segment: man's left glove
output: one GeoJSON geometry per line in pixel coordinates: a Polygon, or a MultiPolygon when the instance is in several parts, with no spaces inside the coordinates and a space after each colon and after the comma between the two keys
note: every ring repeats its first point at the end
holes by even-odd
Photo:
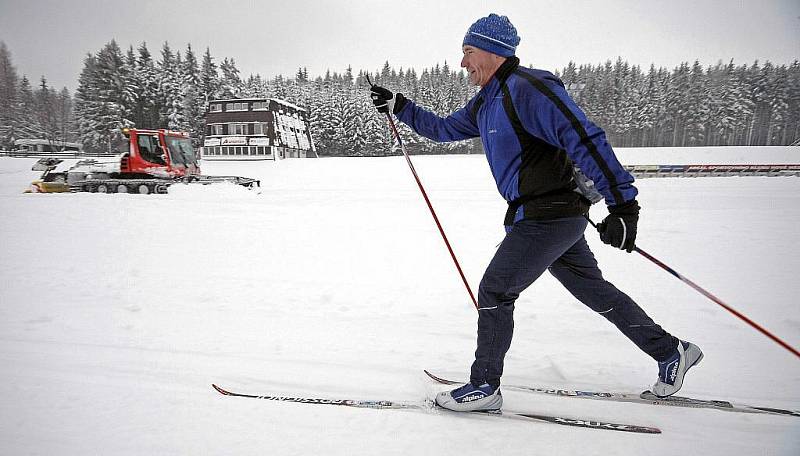
{"type": "Polygon", "coordinates": [[[597,226],[602,242],[631,253],[634,249],[640,208],[636,199],[622,204],[608,207],[610,214],[600,223],[597,226]]]}
{"type": "Polygon", "coordinates": [[[383,113],[391,113],[395,114],[400,111],[404,107],[406,100],[402,93],[393,94],[390,90],[384,88],[376,85],[371,85],[371,98],[378,112],[383,113]]]}

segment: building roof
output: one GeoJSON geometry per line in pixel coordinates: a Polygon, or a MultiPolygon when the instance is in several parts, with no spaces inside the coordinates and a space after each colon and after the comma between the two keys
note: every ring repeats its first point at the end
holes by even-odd
{"type": "Polygon", "coordinates": [[[209,100],[209,103],[222,102],[231,102],[254,101],[274,101],[282,105],[301,111],[307,111],[303,108],[298,106],[281,99],[273,98],[255,97],[257,98],[243,98],[221,99],[217,99],[209,100]]]}

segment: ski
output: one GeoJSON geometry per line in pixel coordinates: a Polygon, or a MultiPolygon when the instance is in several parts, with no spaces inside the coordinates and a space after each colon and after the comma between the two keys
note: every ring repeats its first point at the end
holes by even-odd
{"type": "MultiPolygon", "coordinates": [[[[778,408],[737,405],[727,401],[698,399],[678,396],[673,396],[665,398],[660,398],[656,396],[649,390],[637,395],[629,393],[589,391],[541,388],[530,386],[504,384],[502,387],[505,389],[557,396],[621,402],[694,408],[704,408],[744,413],[773,414],[800,417],[800,411],[782,409],[778,408]]],[[[433,380],[439,383],[449,385],[456,385],[465,383],[446,379],[437,376],[424,369],[425,374],[433,380]]]]}
{"type": "Polygon", "coordinates": [[[382,410],[391,409],[426,411],[434,410],[460,416],[482,416],[527,421],[535,421],[575,427],[636,433],[653,434],[660,434],[661,430],[654,427],[614,423],[592,420],[570,418],[523,412],[455,412],[436,406],[433,401],[427,400],[423,403],[383,400],[325,399],[327,398],[268,395],[270,394],[257,395],[234,392],[225,389],[215,384],[211,384],[213,388],[222,395],[228,396],[317,405],[329,405],[382,410]]]}
{"type": "Polygon", "coordinates": [[[222,395],[266,400],[319,405],[330,405],[343,406],[357,408],[384,409],[422,409],[427,408],[422,404],[411,402],[383,401],[340,399],[331,399],[265,395],[256,395],[232,392],[224,389],[216,384],[212,384],[213,388],[222,395]]]}

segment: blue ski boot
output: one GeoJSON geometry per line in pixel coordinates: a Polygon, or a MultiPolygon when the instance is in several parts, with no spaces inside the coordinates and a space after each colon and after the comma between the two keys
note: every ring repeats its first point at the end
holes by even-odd
{"type": "Polygon", "coordinates": [[[479,411],[498,412],[502,406],[503,399],[499,388],[495,389],[489,384],[485,384],[478,386],[469,383],[451,391],[442,392],[437,395],[435,401],[437,405],[450,410],[468,412],[479,411]]]}
{"type": "Polygon", "coordinates": [[[653,386],[653,393],[657,396],[663,398],[670,396],[676,393],[681,389],[686,372],[692,367],[700,363],[703,357],[702,351],[695,345],[689,342],[683,341],[679,341],[675,354],[667,360],[659,363],[659,373],[657,382],[653,386]]]}

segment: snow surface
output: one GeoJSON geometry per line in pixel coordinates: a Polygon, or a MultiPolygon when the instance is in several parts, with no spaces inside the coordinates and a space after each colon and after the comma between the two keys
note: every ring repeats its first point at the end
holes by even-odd
{"type": "MultiPolygon", "coordinates": [[[[0,403],[0,454],[280,454],[637,455],[646,454],[761,455],[800,455],[800,418],[581,400],[504,391],[506,409],[661,427],[662,435],[641,435],[430,412],[365,410],[227,398],[210,389],[211,382],[248,393],[419,401],[441,389],[425,378],[422,369],[465,380],[474,350],[476,314],[402,157],[386,158],[293,159],[280,162],[205,162],[205,174],[235,174],[262,178],[261,194],[232,186],[171,188],[169,195],[21,194],[38,173],[29,170],[36,159],[0,159],[0,358],[5,386],[0,403]]],[[[640,246],[798,348],[800,339],[797,272],[800,268],[800,178],[726,177],[640,180],[640,246]]],[[[606,277],[637,300],[663,327],[703,348],[706,358],[687,378],[682,394],[800,410],[800,363],[797,358],[644,258],[605,247],[591,230],[586,234],[606,277]]],[[[550,387],[636,392],[651,387],[657,366],[603,319],[580,304],[546,274],[518,299],[515,338],[506,361],[505,382],[550,387]]],[[[412,158],[474,290],[502,235],[504,208],[482,156],[441,156],[412,158]]],[[[684,160],[686,149],[619,150],[622,163],[799,163],[800,148],[706,149],[684,160]]],[[[591,212],[596,221],[606,214],[598,205],[591,212]]]]}

